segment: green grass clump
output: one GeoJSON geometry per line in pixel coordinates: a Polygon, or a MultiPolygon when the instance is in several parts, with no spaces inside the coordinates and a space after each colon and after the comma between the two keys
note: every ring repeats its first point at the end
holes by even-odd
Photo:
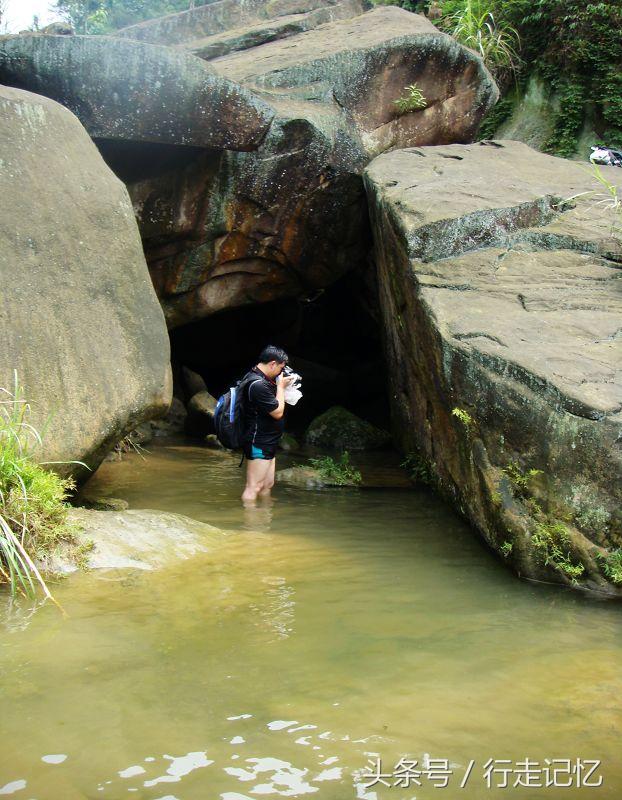
{"type": "Polygon", "coordinates": [[[49,552],[61,541],[74,542],[76,530],[68,521],[66,499],[75,486],[71,478],[62,478],[34,461],[31,455],[33,445],[41,444],[41,437],[34,427],[27,422],[31,406],[24,400],[15,373],[15,384],[12,392],[0,387],[0,583],[7,583],[12,594],[21,593],[30,597],[35,596],[37,582],[47,597],[52,597],[33,560],[49,552]]]}
{"type": "Polygon", "coordinates": [[[516,29],[501,16],[497,15],[492,0],[466,0],[455,12],[442,18],[441,26],[455,37],[459,42],[477,52],[490,70],[496,75],[515,74],[521,66],[520,49],[520,38],[516,29]]]}
{"type": "Polygon", "coordinates": [[[567,575],[574,581],[584,573],[586,567],[581,563],[574,562],[570,553],[571,545],[570,536],[566,527],[560,522],[545,521],[537,523],[531,538],[531,543],[535,550],[540,561],[546,565],[552,565],[567,575]]]}
{"type": "Polygon", "coordinates": [[[416,84],[408,85],[404,90],[406,94],[394,101],[395,104],[399,113],[403,114],[422,109],[428,106],[426,98],[416,84]]]}
{"type": "Polygon", "coordinates": [[[313,468],[319,472],[321,478],[328,483],[335,485],[349,485],[361,483],[362,479],[361,473],[351,465],[350,460],[349,453],[346,451],[341,454],[340,460],[336,460],[329,456],[324,456],[310,459],[310,463],[313,468]]]}

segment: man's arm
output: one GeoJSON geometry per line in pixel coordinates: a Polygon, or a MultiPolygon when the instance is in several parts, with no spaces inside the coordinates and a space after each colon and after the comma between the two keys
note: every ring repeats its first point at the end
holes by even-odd
{"type": "Polygon", "coordinates": [[[277,381],[276,399],[279,405],[273,411],[269,412],[272,417],[278,420],[282,418],[284,414],[285,403],[284,396],[285,388],[291,384],[293,380],[293,377],[278,376],[277,381]]]}

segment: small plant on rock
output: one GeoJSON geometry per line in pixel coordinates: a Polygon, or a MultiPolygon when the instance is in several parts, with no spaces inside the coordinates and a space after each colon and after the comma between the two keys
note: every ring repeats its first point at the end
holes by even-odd
{"type": "Polygon", "coordinates": [[[466,410],[456,407],[452,411],[452,416],[456,417],[464,426],[467,430],[471,430],[474,425],[474,421],[470,414],[466,410]]]}
{"type": "Polygon", "coordinates": [[[507,476],[512,484],[516,494],[520,497],[526,497],[533,479],[544,472],[538,469],[529,469],[524,473],[517,462],[511,461],[503,471],[507,476]]]}
{"type": "Polygon", "coordinates": [[[394,101],[394,102],[400,115],[425,108],[428,104],[426,98],[416,84],[413,84],[405,87],[405,95],[394,101]]]}
{"type": "Polygon", "coordinates": [[[407,470],[410,478],[414,483],[421,484],[428,486],[435,486],[437,482],[436,475],[434,467],[426,457],[416,452],[410,452],[400,465],[407,470]]]}
{"type": "Polygon", "coordinates": [[[600,561],[603,574],[613,583],[617,585],[622,584],[622,548],[619,548],[608,553],[607,555],[599,554],[597,559],[600,561]]]}
{"type": "Polygon", "coordinates": [[[541,563],[553,566],[561,571],[575,581],[585,572],[585,566],[581,563],[577,563],[573,560],[570,552],[571,546],[570,536],[566,527],[560,522],[545,521],[537,523],[531,538],[531,543],[535,550],[541,563]]]}
{"type": "Polygon", "coordinates": [[[324,456],[316,458],[311,458],[309,462],[313,468],[319,472],[321,478],[330,484],[337,485],[349,485],[361,483],[362,479],[361,473],[351,465],[350,460],[349,453],[346,451],[342,453],[340,460],[336,460],[329,456],[324,456]]]}
{"type": "Polygon", "coordinates": [[[513,543],[507,540],[503,542],[500,548],[501,553],[505,558],[509,557],[512,551],[513,547],[513,543]]]}

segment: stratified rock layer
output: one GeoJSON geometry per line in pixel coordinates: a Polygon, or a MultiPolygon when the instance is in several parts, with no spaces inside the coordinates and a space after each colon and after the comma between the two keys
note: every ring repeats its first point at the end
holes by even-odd
{"type": "MultiPolygon", "coordinates": [[[[373,223],[396,435],[405,452],[415,451],[482,534],[523,575],[621,594],[619,586],[609,581],[622,544],[621,492],[622,352],[622,244],[611,232],[619,221],[605,203],[608,195],[583,166],[537,153],[521,143],[506,141],[473,145],[406,149],[381,156],[368,165],[366,180],[373,223]]],[[[608,181],[620,184],[620,172],[608,167],[602,171],[608,181]]]]}
{"type": "Polygon", "coordinates": [[[366,206],[359,174],[375,154],[400,146],[471,140],[483,115],[496,99],[497,89],[479,59],[422,17],[390,6],[363,13],[366,6],[357,0],[345,2],[253,2],[242,6],[225,0],[208,6],[128,28],[118,35],[171,45],[203,55],[220,74],[252,91],[273,109],[275,117],[269,132],[254,154],[206,153],[192,163],[129,183],[156,288],[171,328],[228,308],[286,297],[306,297],[365,262],[368,246],[366,206]],[[399,115],[395,102],[412,83],[418,85],[427,100],[427,108],[399,115]]]}
{"type": "Polygon", "coordinates": [[[368,9],[369,5],[365,0],[245,0],[244,4],[236,0],[219,0],[221,1],[158,19],[146,21],[123,29],[117,35],[156,44],[179,45],[203,58],[213,58],[233,51],[242,50],[309,30],[328,22],[357,15],[368,9]]]}
{"type": "MultiPolygon", "coordinates": [[[[49,461],[81,460],[94,469],[108,449],[138,423],[164,412],[171,399],[169,344],[163,315],[150,280],[133,211],[126,189],[108,168],[77,118],[62,106],[46,98],[3,86],[0,90],[0,133],[2,165],[0,172],[0,195],[6,200],[0,220],[0,316],[4,338],[0,366],[0,387],[12,390],[15,372],[33,411],[28,421],[45,436],[40,458],[49,461]]],[[[84,471],[76,465],[56,465],[59,472],[84,471]]]]}

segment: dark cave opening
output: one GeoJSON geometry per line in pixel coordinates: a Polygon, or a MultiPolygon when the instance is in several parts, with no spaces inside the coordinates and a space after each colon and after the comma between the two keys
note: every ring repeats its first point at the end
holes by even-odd
{"type": "Polygon", "coordinates": [[[187,404],[191,390],[184,376],[183,366],[202,376],[211,395],[218,397],[256,363],[259,352],[267,343],[283,347],[289,353],[291,366],[302,375],[303,398],[296,406],[287,407],[287,430],[299,435],[314,417],[334,405],[341,405],[381,428],[389,429],[389,411],[387,386],[375,295],[368,275],[353,270],[310,300],[284,299],[232,309],[171,330],[171,353],[176,395],[187,404]]]}

